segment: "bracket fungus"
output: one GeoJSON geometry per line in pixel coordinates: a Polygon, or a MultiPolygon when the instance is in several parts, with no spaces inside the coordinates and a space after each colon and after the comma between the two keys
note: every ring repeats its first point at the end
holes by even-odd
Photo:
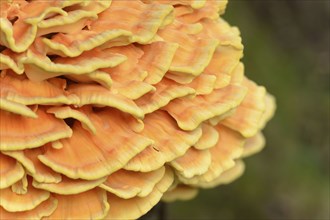
{"type": "Polygon", "coordinates": [[[0,29],[0,219],[136,219],[145,214],[161,200],[169,201],[190,199],[196,195],[200,187],[207,188],[230,183],[244,172],[243,158],[261,150],[265,142],[261,130],[274,113],[275,103],[274,98],[266,92],[265,88],[254,83],[245,76],[242,62],[243,47],[238,29],[229,25],[221,17],[227,4],[226,0],[102,0],[70,0],[1,0],[0,29]]]}

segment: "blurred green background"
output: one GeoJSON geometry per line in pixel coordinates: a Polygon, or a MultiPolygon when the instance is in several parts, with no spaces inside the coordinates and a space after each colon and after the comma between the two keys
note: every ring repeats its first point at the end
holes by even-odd
{"type": "Polygon", "coordinates": [[[242,219],[330,219],[329,210],[329,102],[329,49],[329,1],[308,0],[292,1],[275,0],[259,1],[246,1],[229,0],[224,18],[231,24],[239,27],[245,47],[244,60],[247,76],[266,88],[277,98],[277,111],[275,116],[265,129],[265,134],[267,141],[266,148],[260,153],[246,159],[246,170],[244,175],[233,183],[210,190],[201,190],[199,194],[194,200],[183,202],[177,202],[167,205],[166,215],[168,220],[194,219],[199,220],[217,219],[221,220],[242,219]]]}

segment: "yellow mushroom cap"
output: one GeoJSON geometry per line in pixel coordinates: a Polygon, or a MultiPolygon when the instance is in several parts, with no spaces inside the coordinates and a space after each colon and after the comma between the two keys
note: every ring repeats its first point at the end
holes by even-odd
{"type": "Polygon", "coordinates": [[[198,187],[207,188],[229,183],[243,173],[244,165],[241,159],[261,150],[264,145],[262,130],[275,111],[275,100],[262,86],[258,86],[244,75],[244,65],[240,61],[243,55],[242,40],[238,29],[231,26],[219,16],[223,14],[228,0],[77,0],[73,1],[55,0],[8,0],[0,2],[0,212],[0,218],[11,219],[136,219],[146,213],[161,200],[169,201],[190,199],[197,195],[198,187]]]}

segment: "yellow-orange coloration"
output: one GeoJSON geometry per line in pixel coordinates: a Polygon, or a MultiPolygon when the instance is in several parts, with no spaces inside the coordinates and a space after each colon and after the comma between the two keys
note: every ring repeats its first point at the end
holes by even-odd
{"type": "Polygon", "coordinates": [[[245,168],[241,159],[261,150],[266,142],[261,131],[274,112],[275,106],[274,98],[244,75],[244,67],[240,60],[243,55],[243,47],[238,29],[231,26],[221,18],[227,4],[226,0],[100,0],[89,1],[48,0],[0,0],[0,215],[0,219],[136,219],[146,213],[161,200],[169,202],[178,199],[186,200],[195,197],[199,188],[208,188],[230,183],[242,174],[245,168]]]}

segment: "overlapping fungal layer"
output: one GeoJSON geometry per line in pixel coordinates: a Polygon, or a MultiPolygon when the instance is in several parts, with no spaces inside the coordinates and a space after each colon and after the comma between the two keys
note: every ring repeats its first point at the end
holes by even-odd
{"type": "Polygon", "coordinates": [[[136,219],[143,215],[161,200],[188,199],[196,195],[198,187],[206,188],[228,183],[240,175],[245,168],[241,158],[259,151],[265,143],[260,131],[273,114],[274,100],[263,88],[246,78],[241,60],[243,49],[238,30],[228,25],[219,15],[223,13],[227,2],[223,0],[133,0],[91,1],[82,0],[68,1],[58,0],[38,1],[12,0],[1,2],[0,25],[0,67],[1,71],[0,84],[0,219],[136,219]]]}

